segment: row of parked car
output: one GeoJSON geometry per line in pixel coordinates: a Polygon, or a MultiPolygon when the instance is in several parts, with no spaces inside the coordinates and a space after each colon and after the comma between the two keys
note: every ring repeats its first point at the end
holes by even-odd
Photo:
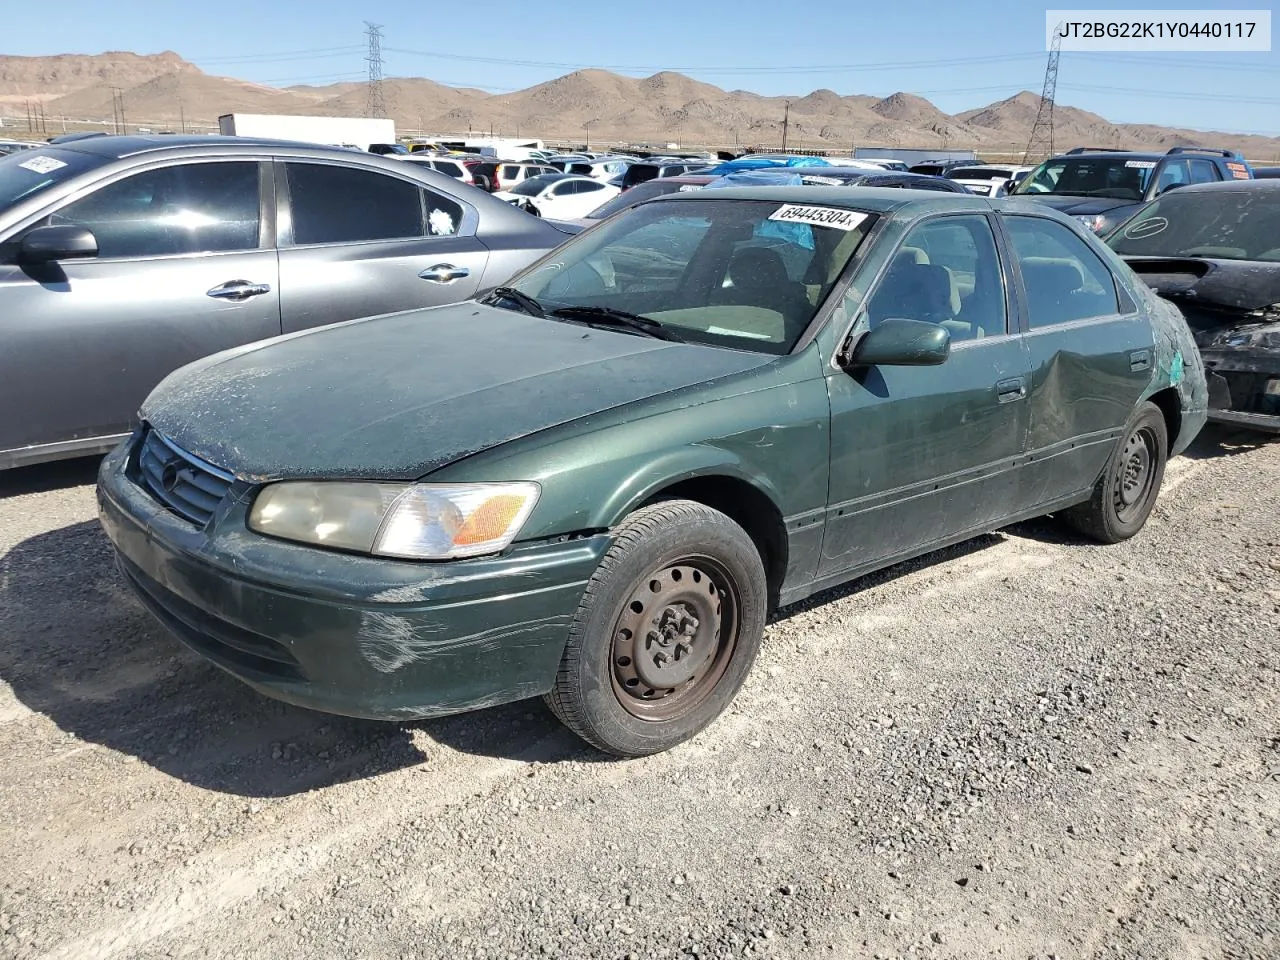
{"type": "Polygon", "coordinates": [[[1010,197],[979,197],[951,178],[776,158],[719,164],[704,174],[654,178],[617,194],[589,227],[538,216],[434,169],[380,156],[236,138],[99,137],[0,159],[0,396],[3,466],[111,448],[99,472],[99,511],[125,580],[145,607],[190,647],[265,694],[334,713],[397,720],[466,710],[541,695],[568,727],[602,750],[625,757],[656,752],[689,739],[727,708],[750,671],[770,611],[863,574],[1022,519],[1051,513],[1104,544],[1135,536],[1155,506],[1166,461],[1191,444],[1223,387],[1248,424],[1280,423],[1280,371],[1257,360],[1280,349],[1280,182],[1242,177],[1190,185],[1160,193],[1105,236],[1050,201],[1066,166],[1058,157],[1032,170],[1010,197]]]}

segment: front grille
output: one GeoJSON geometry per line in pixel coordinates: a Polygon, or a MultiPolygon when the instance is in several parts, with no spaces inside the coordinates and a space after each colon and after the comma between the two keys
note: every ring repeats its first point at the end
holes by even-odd
{"type": "Polygon", "coordinates": [[[154,498],[173,512],[200,527],[206,526],[234,480],[232,475],[218,469],[187,453],[153,429],[147,428],[138,456],[139,477],[143,485],[154,498]]]}

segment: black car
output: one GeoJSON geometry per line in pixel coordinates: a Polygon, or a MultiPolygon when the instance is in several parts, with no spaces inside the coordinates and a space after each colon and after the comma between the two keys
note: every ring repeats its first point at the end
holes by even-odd
{"type": "Polygon", "coordinates": [[[1148,204],[1104,240],[1155,290],[1180,308],[1192,329],[1209,377],[1209,419],[1280,433],[1280,180],[1268,179],[1188,186],[1148,204]]]}
{"type": "Polygon", "coordinates": [[[779,184],[791,182],[798,175],[801,185],[818,186],[852,186],[900,188],[969,194],[968,190],[961,184],[936,176],[854,167],[828,166],[810,166],[791,168],[770,168],[742,171],[725,175],[717,185],[762,184],[775,179],[779,184]]]}
{"type": "Polygon", "coordinates": [[[651,180],[681,175],[705,166],[705,163],[688,161],[672,162],[656,162],[646,161],[631,164],[616,183],[624,191],[640,184],[651,180]]]}
{"type": "Polygon", "coordinates": [[[1099,235],[1105,235],[1135,212],[1137,207],[1169,190],[1194,184],[1253,179],[1253,171],[1241,155],[1222,149],[1178,146],[1160,154],[1087,147],[1079,147],[1040,163],[1011,193],[1036,198],[1079,220],[1099,235]]]}
{"type": "Polygon", "coordinates": [[[935,160],[915,164],[909,167],[907,172],[931,176],[942,176],[953,167],[965,165],[971,165],[977,161],[972,160],[935,160]]]}

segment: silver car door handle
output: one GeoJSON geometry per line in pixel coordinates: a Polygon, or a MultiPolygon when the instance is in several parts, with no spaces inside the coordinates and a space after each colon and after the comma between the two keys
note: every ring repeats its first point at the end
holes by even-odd
{"type": "Polygon", "coordinates": [[[440,283],[448,283],[469,276],[470,272],[469,268],[443,263],[426,268],[417,275],[422,279],[440,283]]]}
{"type": "Polygon", "coordinates": [[[210,297],[235,301],[241,301],[270,292],[271,288],[268,284],[253,283],[245,280],[232,280],[216,286],[207,291],[206,295],[210,297]]]}
{"type": "Polygon", "coordinates": [[[1151,361],[1151,351],[1147,349],[1132,351],[1129,356],[1131,371],[1138,372],[1149,369],[1151,361]]]}

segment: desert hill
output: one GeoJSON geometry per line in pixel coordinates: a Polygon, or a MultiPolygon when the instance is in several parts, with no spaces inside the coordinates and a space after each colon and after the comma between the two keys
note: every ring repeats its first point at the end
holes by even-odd
{"type": "MultiPolygon", "coordinates": [[[[853,146],[974,147],[993,153],[1018,153],[1026,143],[1039,103],[1039,95],[1025,90],[997,102],[950,116],[922,97],[904,91],[880,98],[821,89],[792,97],[767,97],[742,90],[728,91],[672,71],[636,78],[587,68],[511,93],[492,94],[481,90],[446,86],[425,78],[393,77],[384,81],[384,100],[401,133],[525,135],[580,143],[587,138],[596,143],[675,142],[685,145],[780,147],[786,113],[788,147],[847,153],[853,146]]],[[[172,51],[152,55],[113,52],[96,55],[0,56],[0,116],[24,130],[28,108],[43,111],[45,133],[111,123],[113,86],[121,91],[130,127],[214,129],[218,115],[235,111],[357,117],[366,113],[367,91],[363,83],[273,87],[207,74],[172,51]]],[[[1115,124],[1097,115],[1059,103],[1055,111],[1055,139],[1060,148],[1074,145],[1162,148],[1188,143],[1235,148],[1254,158],[1270,160],[1280,156],[1280,138],[1202,132],[1143,124],[1115,124]]]]}

